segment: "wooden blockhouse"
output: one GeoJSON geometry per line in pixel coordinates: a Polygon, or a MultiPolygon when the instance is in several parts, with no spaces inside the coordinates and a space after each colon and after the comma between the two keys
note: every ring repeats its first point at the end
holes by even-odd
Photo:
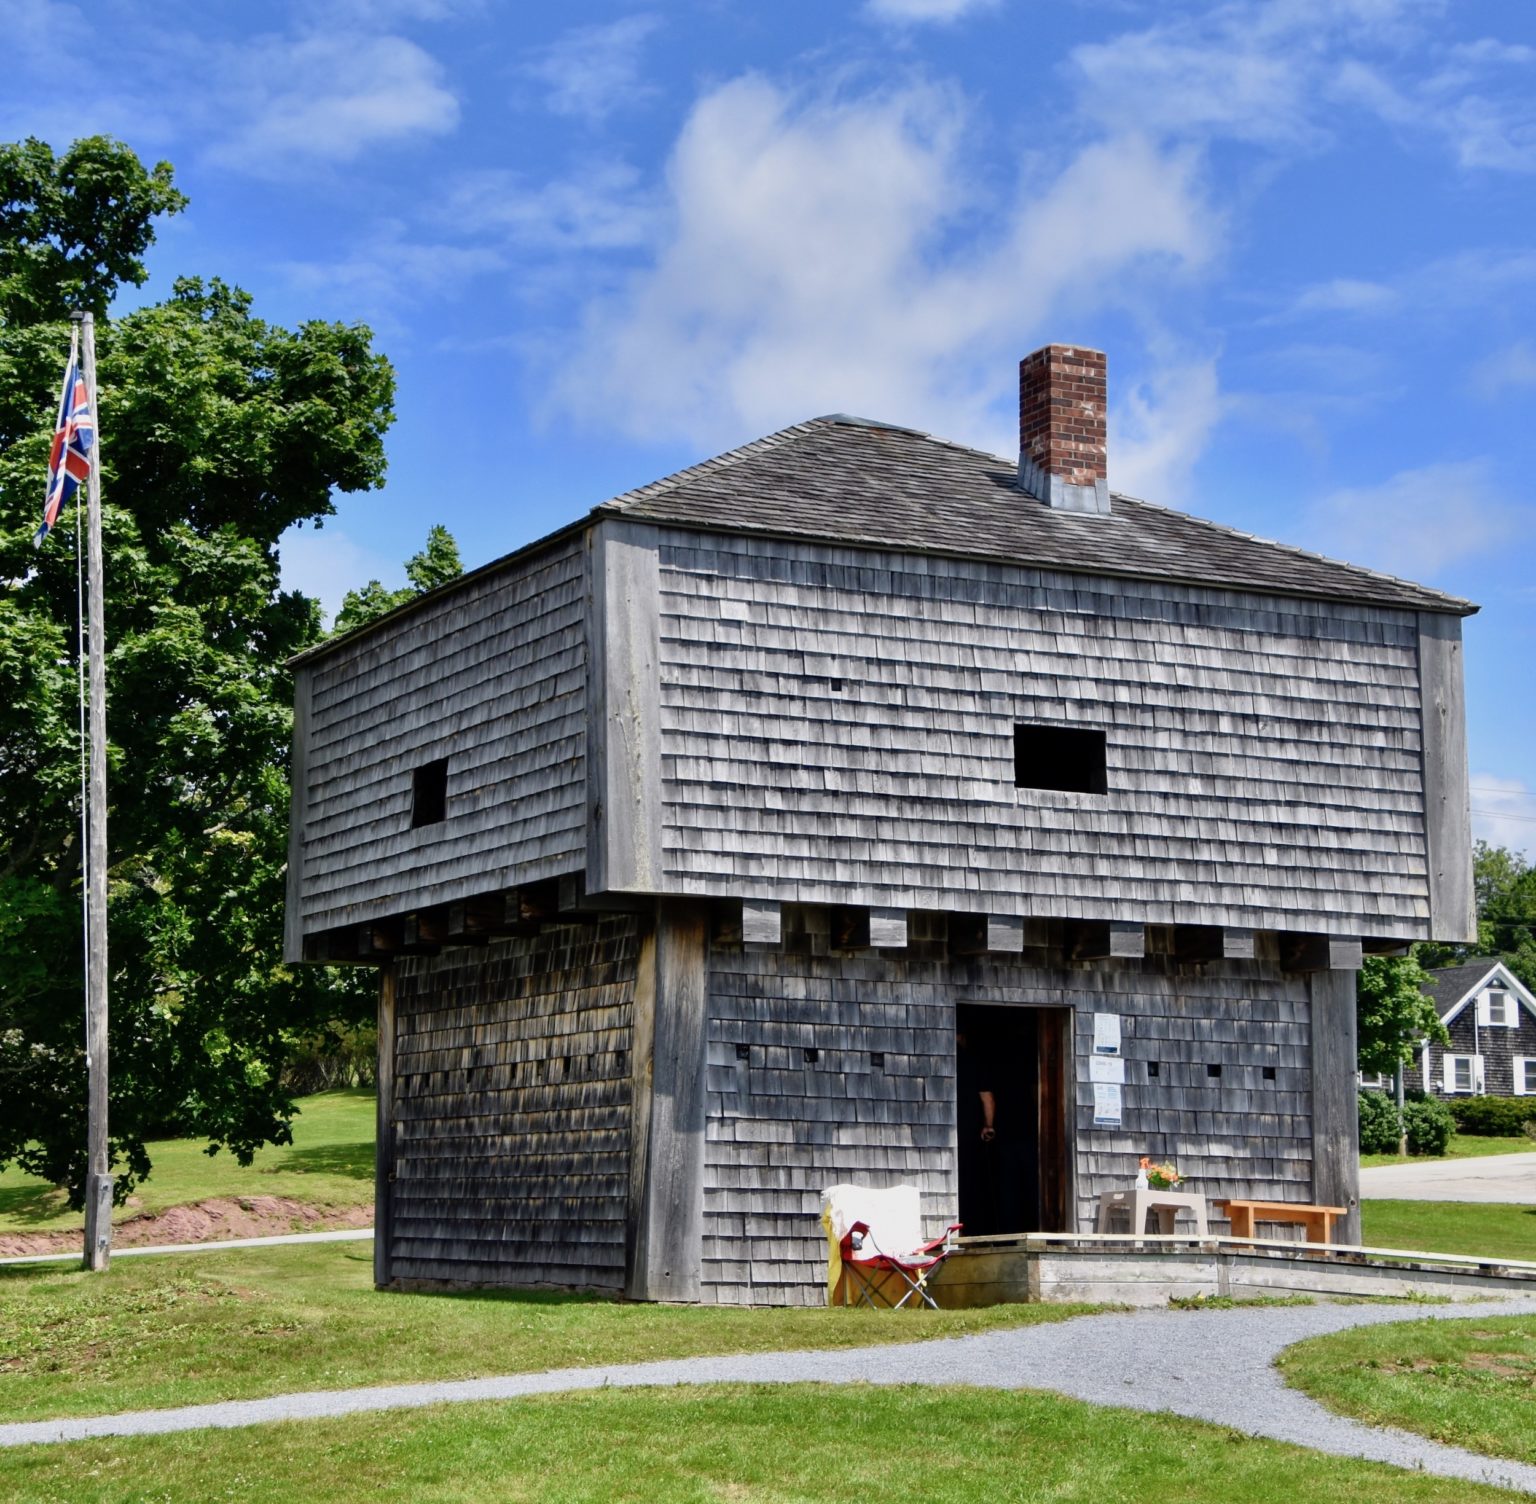
{"type": "Polygon", "coordinates": [[[1354,978],[1362,953],[1473,935],[1460,624],[1467,602],[1107,491],[1102,354],[1053,345],[1021,364],[1021,455],[1017,464],[904,428],[838,415],[805,422],[610,501],[573,524],[298,659],[287,957],[377,965],[380,976],[379,1284],[559,1285],[686,1302],[816,1303],[824,1298],[820,1193],[830,1182],[918,1183],[934,1229],[957,1217],[994,1231],[1087,1229],[1098,1191],[1128,1185],[1140,1154],[1172,1159],[1208,1194],[1356,1205],[1354,978]],[[976,1082],[960,1088],[956,1025],[981,1044],[1008,1149],[967,1182],[976,1082]]]}

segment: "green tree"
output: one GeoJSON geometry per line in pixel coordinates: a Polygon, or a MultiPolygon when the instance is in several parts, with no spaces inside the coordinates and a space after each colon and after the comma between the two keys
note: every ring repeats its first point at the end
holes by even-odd
{"type": "Polygon", "coordinates": [[[425,548],[405,563],[408,586],[391,591],[375,578],[360,590],[348,591],[334,623],[335,632],[349,631],[373,621],[424,593],[458,577],[463,571],[456,542],[445,526],[436,523],[429,530],[425,548]]]}
{"type": "Polygon", "coordinates": [[[1536,868],[1521,854],[1479,840],[1474,847],[1474,889],[1478,922],[1478,939],[1475,945],[1420,945],[1416,951],[1423,965],[1430,967],[1458,964],[1476,957],[1498,957],[1528,987],[1536,990],[1536,868]]]}
{"type": "Polygon", "coordinates": [[[1390,1074],[1412,1058],[1416,1046],[1425,1038],[1446,1044],[1449,1038],[1430,998],[1420,989],[1428,977],[1413,956],[1397,957],[1367,956],[1357,978],[1358,1068],[1369,1074],[1390,1074]]]}
{"type": "MultiPolygon", "coordinates": [[[[279,588],[277,539],[290,524],[331,514],[333,490],[360,491],[381,483],[394,377],[363,327],[313,321],[289,331],[256,318],[248,295],[222,283],[180,280],[167,300],[98,326],[109,729],[112,1142],[121,1196],[148,1168],[143,1139],[168,1127],[201,1135],[246,1159],[264,1141],[285,1141],[293,1107],[279,1076],[295,1034],[363,1010],[361,987],[349,974],[286,968],[280,963],[292,684],[284,660],[322,635],[318,603],[279,588]]],[[[116,287],[139,283],[155,217],[183,206],[166,163],[147,171],[124,145],[94,137],[58,157],[36,140],[0,150],[0,444],[0,600],[0,1157],[81,1193],[85,1112],[81,964],[74,526],[69,512],[39,552],[32,548],[71,305],[104,312],[116,287]]]]}

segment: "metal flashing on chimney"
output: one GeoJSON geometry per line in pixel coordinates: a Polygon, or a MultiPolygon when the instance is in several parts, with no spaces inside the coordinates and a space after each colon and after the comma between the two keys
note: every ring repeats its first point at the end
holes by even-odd
{"type": "Polygon", "coordinates": [[[1036,351],[1020,362],[1020,451],[1018,478],[1022,490],[1054,509],[1083,513],[1109,514],[1111,506],[1107,482],[1106,441],[1107,371],[1104,353],[1083,347],[1051,344],[1036,351]]]}
{"type": "Polygon", "coordinates": [[[1029,456],[1021,454],[1018,469],[1019,486],[1029,495],[1054,509],[1086,513],[1109,513],[1111,509],[1107,478],[1096,478],[1089,484],[1072,484],[1059,475],[1046,472],[1029,456]]]}

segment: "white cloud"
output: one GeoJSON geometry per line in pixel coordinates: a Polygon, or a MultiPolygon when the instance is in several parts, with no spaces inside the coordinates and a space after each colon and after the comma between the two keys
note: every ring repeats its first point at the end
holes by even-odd
{"type": "Polygon", "coordinates": [[[555,113],[597,123],[618,109],[644,98],[656,90],[641,79],[641,52],[646,41],[660,24],[656,16],[636,15],[605,25],[584,26],[572,29],[547,46],[539,49],[524,71],[546,88],[546,105],[555,113]]]}
{"type": "Polygon", "coordinates": [[[1529,340],[1521,340],[1490,355],[1476,365],[1473,372],[1473,384],[1484,396],[1494,396],[1510,388],[1536,385],[1536,349],[1529,340]]]}
{"type": "Polygon", "coordinates": [[[1474,773],[1470,779],[1473,837],[1520,853],[1536,848],[1536,792],[1519,779],[1501,777],[1487,773],[1474,773]]]}
{"type": "Polygon", "coordinates": [[[320,599],[327,621],[333,619],[349,590],[359,589],[375,578],[383,581],[388,587],[397,588],[405,583],[404,566],[359,543],[335,525],[319,528],[294,526],[279,541],[282,589],[302,591],[306,596],[320,599]]]}
{"type": "Polygon", "coordinates": [[[366,318],[380,331],[404,334],[398,315],[403,307],[457,292],[470,279],[505,269],[505,258],[493,247],[412,240],[398,221],[383,221],[353,249],[332,259],[293,260],[277,264],[277,268],[297,289],[331,298],[347,318],[366,318]]]}
{"type": "Polygon", "coordinates": [[[1008,453],[1016,444],[1015,398],[996,377],[1028,344],[1058,334],[1060,318],[1127,296],[1137,277],[1155,267],[1181,274],[1210,256],[1216,218],[1203,201],[1194,160],[1128,137],[1083,148],[1053,179],[1027,185],[1007,204],[988,203],[967,173],[964,112],[953,95],[921,86],[851,98],[798,98],[755,76],[722,86],[698,101],[667,166],[666,222],[648,264],[617,293],[589,303],[582,335],[553,377],[554,405],[650,439],[685,438],[708,446],[731,442],[816,413],[844,410],[915,424],[1008,453]],[[949,236],[958,217],[982,204],[995,231],[963,246],[949,236]]]}
{"type": "Polygon", "coordinates": [[[268,38],[227,59],[221,113],[239,122],[208,153],[215,162],[261,174],[281,175],[297,162],[348,163],[372,147],[451,132],[458,124],[459,106],[437,61],[416,44],[400,37],[332,33],[298,38],[268,38]]]}
{"type": "Polygon", "coordinates": [[[1342,488],[1312,504],[1307,514],[1307,545],[1352,562],[1411,578],[1432,578],[1453,562],[1489,553],[1518,536],[1529,523],[1524,511],[1506,501],[1486,459],[1461,463],[1447,462],[1401,471],[1376,486],[1342,488]]]}
{"type": "Polygon", "coordinates": [[[1158,368],[1146,379],[1129,387],[1111,408],[1108,447],[1110,482],[1114,489],[1172,506],[1183,506],[1189,494],[1191,472],[1224,410],[1214,359],[1175,362],[1158,368]]]}
{"type": "Polygon", "coordinates": [[[1398,304],[1400,295],[1395,289],[1382,283],[1350,278],[1338,278],[1303,289],[1291,307],[1293,313],[1375,313],[1389,311],[1398,304]]]}
{"type": "Polygon", "coordinates": [[[1075,48],[1067,60],[1083,113],[1113,129],[1134,129],[1167,138],[1227,138],[1295,149],[1321,144],[1345,126],[1346,111],[1364,112],[1402,131],[1440,138],[1462,168],[1526,171],[1536,168],[1536,114],[1526,80],[1507,76],[1536,57],[1531,48],[1490,38],[1446,50],[1434,24],[1442,7],[1432,0],[1233,0],[1195,10],[1170,10],[1153,25],[1075,48]]]}
{"type": "Polygon", "coordinates": [[[460,229],[472,232],[494,232],[512,244],[552,250],[619,250],[646,244],[655,232],[655,206],[634,169],[621,162],[592,162],[564,178],[533,188],[518,173],[502,170],[486,170],[462,175],[450,188],[447,213],[460,229]]]}
{"type": "Polygon", "coordinates": [[[995,9],[1001,0],[866,0],[864,8],[865,14],[879,21],[901,25],[932,23],[949,24],[967,15],[995,9]]]}

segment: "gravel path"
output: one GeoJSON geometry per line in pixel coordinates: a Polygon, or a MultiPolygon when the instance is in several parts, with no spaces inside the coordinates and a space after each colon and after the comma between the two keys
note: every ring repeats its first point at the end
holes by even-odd
{"type": "Polygon", "coordinates": [[[1284,1384],[1271,1363],[1282,1348],[1302,1339],[1355,1326],[1416,1319],[1462,1319],[1536,1312],[1536,1297],[1424,1309],[1375,1306],[1256,1307],[1206,1311],[1160,1311],[1085,1317],[1055,1324],[915,1344],[840,1351],[776,1353],[566,1370],[486,1379],[309,1393],[121,1415],[0,1425],[0,1446],[252,1425],[456,1402],[506,1400],[528,1395],[616,1386],[779,1382],[960,1384],[1050,1390],[1087,1401],[1153,1412],[1168,1411],[1330,1453],[1365,1458],[1440,1475],[1498,1484],[1536,1495],[1536,1467],[1482,1457],[1396,1431],[1373,1428],[1334,1415],[1284,1384]]]}

